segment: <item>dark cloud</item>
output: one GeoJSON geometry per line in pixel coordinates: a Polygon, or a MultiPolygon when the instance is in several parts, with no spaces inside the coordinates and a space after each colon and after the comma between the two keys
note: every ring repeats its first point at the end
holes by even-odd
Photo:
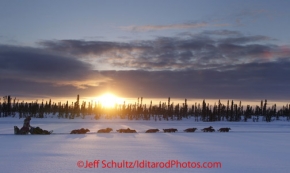
{"type": "Polygon", "coordinates": [[[202,98],[223,98],[262,99],[266,98],[271,99],[287,99],[290,95],[287,91],[290,86],[289,82],[290,78],[287,74],[290,74],[289,61],[279,61],[272,63],[256,63],[228,66],[233,70],[222,71],[218,71],[210,69],[206,70],[167,71],[115,71],[107,72],[106,76],[108,75],[114,82],[113,90],[121,90],[128,95],[133,96],[160,97],[167,97],[202,98]]]}
{"type": "Polygon", "coordinates": [[[0,89],[0,93],[2,96],[7,95],[11,95],[14,97],[30,98],[37,99],[35,98],[58,97],[67,97],[76,96],[80,90],[77,88],[71,85],[55,85],[54,81],[48,82],[41,82],[31,81],[26,79],[16,78],[0,78],[0,84],[1,82],[0,89]]]}
{"type": "Polygon", "coordinates": [[[86,70],[90,68],[90,64],[81,63],[77,60],[72,58],[62,56],[50,53],[40,49],[20,47],[4,46],[0,46],[0,67],[1,71],[19,71],[30,74],[39,75],[46,74],[50,74],[50,76],[58,76],[60,75],[66,77],[70,76],[70,74],[80,71],[86,70]]]}
{"type": "MultiPolygon", "coordinates": [[[[199,23],[182,23],[178,24],[162,25],[152,25],[134,26],[127,26],[121,27],[121,29],[136,32],[153,31],[160,30],[177,29],[190,29],[197,28],[206,27],[213,24],[209,24],[205,22],[201,22],[199,23]]],[[[217,25],[221,25],[219,24],[214,24],[217,25]]]]}
{"type": "Polygon", "coordinates": [[[146,70],[176,70],[197,69],[214,68],[222,70],[224,65],[237,64],[242,64],[254,62],[269,62],[277,59],[290,57],[290,53],[281,55],[282,50],[280,46],[271,43],[275,39],[260,35],[246,36],[237,31],[219,30],[221,31],[207,31],[197,34],[187,34],[179,35],[176,37],[159,37],[153,40],[148,40],[134,41],[126,43],[114,42],[88,41],[74,40],[45,41],[40,43],[44,48],[60,52],[70,53],[72,55],[77,55],[81,57],[92,58],[96,59],[100,62],[105,62],[117,68],[126,68],[146,70]]]}
{"type": "Polygon", "coordinates": [[[85,56],[92,55],[101,55],[106,53],[115,52],[121,52],[125,51],[126,52],[130,52],[134,50],[135,49],[144,49],[144,45],[140,45],[140,46],[136,43],[133,47],[132,44],[124,43],[113,42],[97,41],[93,41],[73,40],[55,40],[53,41],[45,41],[39,42],[39,44],[52,50],[65,53],[65,54],[69,53],[71,55],[87,55],[85,56]]]}
{"type": "Polygon", "coordinates": [[[200,33],[203,35],[210,35],[225,36],[240,36],[244,35],[242,33],[238,31],[222,30],[207,30],[200,33]]]}
{"type": "Polygon", "coordinates": [[[10,46],[0,46],[0,95],[8,94],[21,96],[26,95],[32,95],[62,97],[79,95],[86,96],[94,96],[110,90],[121,96],[128,97],[174,97],[220,99],[224,98],[241,99],[288,99],[290,95],[288,91],[290,86],[290,76],[290,50],[288,45],[281,46],[271,43],[272,39],[264,36],[244,36],[236,31],[221,30],[223,31],[208,31],[198,34],[186,34],[175,37],[159,37],[153,40],[141,40],[124,43],[120,42],[111,42],[72,40],[48,41],[41,42],[42,48],[37,48],[10,46]],[[110,65],[112,70],[100,71],[96,70],[95,61],[100,63],[104,62],[110,65]],[[130,68],[135,70],[119,70],[123,68],[130,68]]]}
{"type": "Polygon", "coordinates": [[[70,85],[81,88],[98,85],[98,81],[107,80],[100,76],[91,73],[91,65],[87,63],[81,61],[72,57],[68,57],[49,52],[44,50],[26,47],[6,46],[1,45],[0,48],[0,71],[1,75],[0,78],[1,80],[8,79],[27,81],[32,82],[49,84],[58,85],[70,85]]]}
{"type": "Polygon", "coordinates": [[[54,82],[47,83],[15,79],[0,78],[1,85],[0,86],[1,93],[13,93],[15,95],[35,95],[60,97],[71,96],[78,94],[82,96],[94,96],[102,93],[106,91],[112,91],[118,95],[126,97],[164,98],[168,97],[189,98],[222,99],[288,99],[290,95],[288,91],[290,86],[289,80],[290,68],[289,70],[290,61],[275,61],[277,62],[257,63],[252,63],[240,65],[231,65],[226,67],[227,71],[218,71],[213,69],[174,71],[142,71],[138,70],[126,71],[92,71],[91,73],[111,80],[99,82],[99,85],[93,86],[89,85],[84,89],[80,89],[71,85],[54,85],[54,82]]]}
{"type": "Polygon", "coordinates": [[[221,40],[221,42],[234,44],[241,44],[254,42],[265,41],[274,40],[276,39],[272,39],[268,37],[264,36],[256,35],[258,36],[245,36],[230,38],[228,38],[221,40]]]}

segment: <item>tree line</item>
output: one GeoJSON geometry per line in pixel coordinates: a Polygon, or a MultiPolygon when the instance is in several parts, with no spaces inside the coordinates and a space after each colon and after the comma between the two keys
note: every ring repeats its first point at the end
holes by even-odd
{"type": "Polygon", "coordinates": [[[18,115],[20,119],[29,116],[36,118],[46,118],[51,115],[60,118],[73,119],[76,117],[84,118],[88,115],[93,115],[95,119],[99,119],[103,116],[107,119],[118,118],[132,120],[148,120],[153,119],[156,121],[167,120],[179,120],[192,118],[196,121],[210,122],[217,121],[231,121],[235,122],[242,121],[246,122],[250,119],[255,122],[262,121],[270,122],[276,120],[280,120],[283,116],[288,122],[290,119],[290,104],[283,106],[278,110],[275,103],[271,108],[267,104],[267,100],[261,100],[260,105],[252,106],[249,105],[243,106],[241,101],[235,104],[233,100],[228,100],[226,104],[222,104],[219,99],[218,104],[211,105],[204,100],[200,103],[196,103],[191,106],[187,104],[187,100],[186,98],[182,104],[176,104],[172,103],[169,97],[167,102],[161,102],[157,105],[152,105],[152,100],[149,105],[143,104],[143,97],[138,98],[135,104],[117,104],[112,108],[106,108],[100,103],[88,102],[84,101],[80,104],[79,95],[77,95],[76,101],[69,103],[67,100],[64,104],[60,102],[56,103],[51,101],[41,102],[36,101],[32,102],[20,102],[16,98],[12,99],[11,96],[5,96],[0,102],[0,117],[14,117],[18,115]]]}

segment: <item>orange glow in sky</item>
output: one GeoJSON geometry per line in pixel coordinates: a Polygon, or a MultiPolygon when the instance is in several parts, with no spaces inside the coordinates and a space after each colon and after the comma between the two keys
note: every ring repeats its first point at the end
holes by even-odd
{"type": "Polygon", "coordinates": [[[101,104],[103,107],[110,108],[114,107],[117,104],[121,104],[123,103],[123,99],[111,93],[106,93],[100,96],[95,98],[95,101],[101,104]]]}

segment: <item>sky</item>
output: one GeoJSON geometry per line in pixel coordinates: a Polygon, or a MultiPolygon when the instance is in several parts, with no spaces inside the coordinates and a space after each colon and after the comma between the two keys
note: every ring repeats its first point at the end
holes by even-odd
{"type": "Polygon", "coordinates": [[[286,0],[218,0],[148,0],[144,1],[128,0],[90,0],[82,1],[72,0],[52,1],[36,0],[25,1],[17,0],[1,0],[0,5],[0,96],[9,95],[22,98],[62,98],[75,96],[92,97],[100,95],[106,92],[110,92],[121,97],[167,98],[230,99],[263,99],[290,100],[290,33],[290,9],[290,1],[286,0]]]}

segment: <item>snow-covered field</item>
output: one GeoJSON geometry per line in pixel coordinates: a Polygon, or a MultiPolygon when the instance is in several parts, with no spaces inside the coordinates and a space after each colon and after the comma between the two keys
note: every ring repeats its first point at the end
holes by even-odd
{"type": "Polygon", "coordinates": [[[116,119],[114,120],[92,120],[90,116],[85,119],[76,119],[72,120],[52,118],[36,119],[31,119],[31,125],[35,127],[38,126],[47,130],[54,130],[54,134],[50,135],[13,135],[13,126],[22,127],[23,119],[13,118],[0,118],[0,164],[1,172],[10,173],[27,173],[58,172],[66,173],[79,172],[176,172],[220,172],[224,173],[251,172],[255,173],[260,172],[289,172],[290,168],[290,122],[284,121],[275,121],[270,123],[262,122],[194,122],[194,120],[170,121],[132,121],[116,119]],[[191,162],[190,165],[183,163],[183,166],[195,166],[193,162],[220,162],[221,167],[213,168],[177,168],[174,164],[175,162],[191,162]],[[216,130],[222,127],[230,127],[232,130],[228,133],[221,133],[217,132],[209,133],[203,133],[199,129],[212,125],[216,130]],[[144,132],[151,128],[178,128],[178,133],[165,133],[161,132],[149,134],[144,132]],[[111,166],[112,161],[122,163],[128,161],[127,166],[132,167],[130,162],[134,162],[136,168],[102,168],[104,165],[111,166]],[[81,127],[90,129],[90,134],[70,135],[69,132],[74,129],[83,128],[81,127]],[[116,129],[128,127],[137,130],[137,134],[124,134],[116,133],[116,129]],[[99,134],[95,133],[98,129],[109,127],[114,128],[114,132],[109,134],[99,134]],[[148,168],[149,162],[160,162],[157,165],[171,168],[148,168]],[[193,133],[182,133],[183,129],[195,127],[199,130],[193,133]],[[142,169],[142,161],[147,161],[147,167],[142,169]],[[86,165],[87,161],[93,163],[88,163],[91,168],[79,168],[86,165]]]}

